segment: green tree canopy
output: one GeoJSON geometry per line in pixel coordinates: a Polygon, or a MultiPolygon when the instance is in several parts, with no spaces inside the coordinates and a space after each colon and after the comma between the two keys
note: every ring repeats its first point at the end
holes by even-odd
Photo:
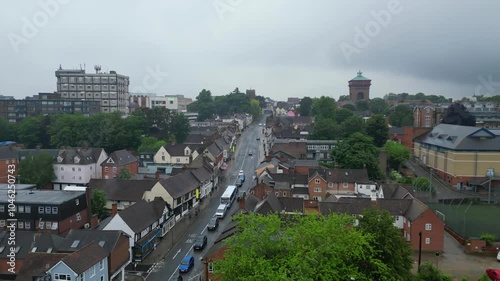
{"type": "Polygon", "coordinates": [[[129,169],[125,167],[123,168],[122,168],[117,176],[118,179],[121,179],[128,180],[132,178],[132,175],[129,169]]]}
{"type": "Polygon", "coordinates": [[[343,109],[337,109],[335,113],[335,119],[338,124],[342,123],[352,116],[354,116],[355,115],[353,111],[347,109],[341,108],[343,109]]]}
{"type": "Polygon", "coordinates": [[[388,106],[384,99],[380,98],[375,98],[369,101],[369,109],[372,113],[373,114],[386,114],[388,110],[388,106]]]}
{"type": "Polygon", "coordinates": [[[341,131],[344,138],[346,138],[356,132],[365,133],[366,127],[366,123],[362,117],[358,115],[352,115],[344,121],[341,125],[341,131]]]}
{"type": "Polygon", "coordinates": [[[29,116],[20,121],[16,127],[16,132],[17,138],[19,143],[24,144],[26,148],[34,148],[41,143],[40,139],[41,133],[41,119],[39,118],[29,116]]]}
{"type": "Polygon", "coordinates": [[[369,104],[368,100],[360,100],[356,102],[356,105],[357,111],[366,111],[370,110],[369,105],[369,104]]]}
{"type": "Polygon", "coordinates": [[[342,106],[342,108],[350,110],[354,112],[356,111],[356,107],[354,105],[350,104],[346,104],[342,106]]]}
{"type": "Polygon", "coordinates": [[[175,135],[175,138],[177,143],[184,143],[190,132],[191,128],[189,121],[185,115],[181,113],[177,113],[173,115],[171,125],[171,133],[175,135]]]}
{"type": "Polygon", "coordinates": [[[104,191],[100,190],[93,190],[93,193],[91,199],[91,210],[93,215],[98,215],[99,218],[103,218],[107,215],[107,211],[105,208],[107,201],[104,191]]]}
{"type": "Polygon", "coordinates": [[[240,215],[236,217],[238,232],[226,239],[228,247],[224,255],[224,259],[214,263],[214,274],[224,280],[261,280],[265,281],[282,280],[344,280],[352,278],[363,281],[374,280],[397,280],[391,276],[389,268],[379,259],[373,245],[376,244],[371,235],[359,231],[352,226],[354,221],[353,216],[341,215],[315,216],[315,215],[284,217],[272,214],[267,216],[251,213],[246,215],[240,215]]]}
{"type": "Polygon", "coordinates": [[[311,139],[320,140],[332,140],[342,138],[340,126],[332,119],[328,118],[321,118],[317,120],[316,120],[314,124],[313,134],[311,135],[311,139]]]}
{"type": "Polygon", "coordinates": [[[413,126],[413,113],[407,105],[397,105],[389,114],[390,123],[391,125],[396,127],[413,126]]]}
{"type": "Polygon", "coordinates": [[[315,98],[313,101],[312,113],[313,112],[317,119],[326,118],[324,119],[329,118],[335,121],[335,117],[336,103],[334,99],[330,97],[324,96],[319,97],[321,98],[315,98]]]}
{"type": "Polygon", "coordinates": [[[301,99],[300,103],[299,112],[301,116],[310,116],[312,112],[312,108],[313,100],[309,97],[305,97],[301,99]]]}
{"type": "Polygon", "coordinates": [[[41,188],[46,186],[50,184],[56,177],[54,172],[52,163],[54,159],[49,153],[44,152],[37,155],[38,156],[33,156],[29,153],[24,159],[20,161],[19,167],[18,178],[21,184],[36,184],[37,188],[41,188]]]}
{"type": "Polygon", "coordinates": [[[388,139],[389,129],[384,116],[380,115],[374,115],[365,123],[367,123],[366,134],[373,138],[374,142],[374,143],[377,147],[381,147],[384,146],[388,139]]]}
{"type": "Polygon", "coordinates": [[[430,184],[429,179],[428,179],[425,177],[418,177],[414,179],[412,184],[414,189],[419,190],[429,190],[430,184]]]}
{"type": "Polygon", "coordinates": [[[198,102],[197,104],[198,114],[198,119],[199,121],[203,121],[207,119],[212,117],[215,114],[216,110],[214,100],[210,91],[205,89],[203,89],[196,98],[198,102]]]}
{"type": "Polygon", "coordinates": [[[250,102],[249,113],[253,116],[253,120],[257,120],[262,114],[262,110],[259,104],[258,100],[254,99],[253,98],[250,102]]]}
{"type": "Polygon", "coordinates": [[[410,245],[406,242],[401,234],[401,231],[393,225],[394,221],[394,217],[389,212],[379,210],[375,208],[364,209],[363,216],[359,218],[358,228],[361,232],[372,235],[372,237],[377,243],[373,244],[376,254],[376,258],[382,261],[388,268],[395,280],[411,280],[412,276],[411,271],[413,263],[411,256],[412,252],[410,245]]]}
{"type": "Polygon", "coordinates": [[[365,134],[359,133],[354,133],[340,143],[337,147],[332,150],[332,159],[339,164],[339,168],[360,169],[366,167],[370,179],[374,180],[382,178],[379,167],[379,150],[373,143],[373,139],[365,134]]]}
{"type": "Polygon", "coordinates": [[[398,166],[405,161],[410,159],[410,151],[408,148],[401,144],[397,142],[393,141],[389,141],[384,145],[384,149],[386,150],[388,158],[389,167],[396,170],[400,167],[398,166]]]}
{"type": "Polygon", "coordinates": [[[9,121],[5,119],[0,117],[0,132],[2,132],[0,135],[0,141],[15,141],[16,132],[15,131],[16,129],[15,124],[17,123],[13,123],[7,122],[9,121]]]}
{"type": "Polygon", "coordinates": [[[449,106],[445,114],[442,119],[441,124],[448,124],[465,126],[469,126],[473,127],[476,126],[476,119],[474,115],[470,114],[465,106],[461,103],[455,102],[449,106]]]}
{"type": "Polygon", "coordinates": [[[153,137],[142,137],[140,143],[138,150],[138,152],[149,152],[156,153],[159,149],[159,148],[164,145],[168,143],[167,142],[163,140],[158,140],[157,138],[153,137]]]}

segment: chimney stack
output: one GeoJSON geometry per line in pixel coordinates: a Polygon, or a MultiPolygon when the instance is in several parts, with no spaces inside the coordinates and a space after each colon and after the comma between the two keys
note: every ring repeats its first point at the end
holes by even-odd
{"type": "Polygon", "coordinates": [[[99,219],[97,215],[93,215],[90,220],[90,224],[92,229],[98,228],[97,227],[99,224],[99,219]]]}
{"type": "Polygon", "coordinates": [[[156,171],[155,174],[155,178],[156,180],[160,180],[160,171],[156,171]]]}
{"type": "Polygon", "coordinates": [[[117,203],[112,203],[112,209],[111,216],[114,217],[117,213],[118,212],[117,207],[117,203]]]}

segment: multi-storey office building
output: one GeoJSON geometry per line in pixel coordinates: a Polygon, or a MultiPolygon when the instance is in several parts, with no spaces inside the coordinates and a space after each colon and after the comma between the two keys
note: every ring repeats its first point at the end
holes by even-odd
{"type": "Polygon", "coordinates": [[[118,111],[124,114],[128,114],[129,97],[129,77],[119,74],[114,71],[107,73],[100,72],[100,67],[96,67],[96,73],[86,73],[85,70],[67,70],[60,67],[55,73],[57,80],[57,91],[61,93],[61,97],[65,99],[84,100],[89,100],[100,101],[101,105],[101,112],[108,113],[118,111]]]}

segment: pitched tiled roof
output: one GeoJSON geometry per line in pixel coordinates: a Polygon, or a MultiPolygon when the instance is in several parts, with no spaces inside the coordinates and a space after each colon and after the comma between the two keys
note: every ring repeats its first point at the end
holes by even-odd
{"type": "Polygon", "coordinates": [[[204,182],[210,180],[212,176],[212,174],[206,167],[202,167],[191,171],[192,175],[200,182],[204,182]]]}
{"type": "Polygon", "coordinates": [[[15,159],[19,158],[15,150],[11,147],[0,147],[0,160],[15,159]]]}
{"type": "Polygon", "coordinates": [[[92,164],[97,162],[102,151],[104,150],[101,148],[68,148],[60,150],[55,162],[57,164],[68,164],[81,165],[92,164]],[[81,160],[77,163],[75,161],[75,157],[77,157],[81,160]],[[61,157],[63,161],[59,161],[58,157],[61,157]]]}
{"type": "Polygon", "coordinates": [[[100,246],[99,246],[97,242],[93,242],[83,247],[79,250],[72,253],[64,257],[62,261],[78,275],[85,271],[105,258],[110,254],[100,246]]]}
{"type": "Polygon", "coordinates": [[[318,168],[320,165],[318,160],[306,160],[294,159],[293,161],[295,165],[293,166],[298,167],[314,167],[318,168]]]}
{"type": "Polygon", "coordinates": [[[302,198],[283,197],[279,197],[279,201],[281,202],[282,210],[286,212],[295,212],[304,213],[304,199],[302,198]]]}
{"type": "Polygon", "coordinates": [[[199,185],[199,183],[189,170],[176,175],[161,181],[160,182],[165,189],[172,197],[174,199],[178,198],[186,194],[195,190],[199,185]]]}
{"type": "MultiPolygon", "coordinates": [[[[23,259],[27,257],[27,255],[35,249],[37,253],[38,252],[56,252],[63,242],[64,238],[53,234],[45,233],[38,233],[31,231],[17,231],[16,234],[16,245],[21,247],[16,255],[16,259],[23,259]]],[[[5,247],[5,249],[9,249],[12,245],[8,245],[8,237],[9,233],[3,230],[0,234],[0,247],[5,247]]],[[[9,251],[5,250],[0,253],[0,259],[7,259],[7,255],[9,254],[9,251]]]]}
{"type": "Polygon", "coordinates": [[[123,235],[129,236],[128,235],[118,230],[106,230],[84,229],[71,229],[67,235],[65,240],[60,247],[59,252],[73,252],[93,242],[97,242],[103,249],[110,253],[113,251],[119,239],[123,235]],[[80,241],[76,247],[71,247],[76,240],[80,241]]]}
{"type": "Polygon", "coordinates": [[[367,169],[334,169],[334,173],[333,178],[334,178],[334,182],[350,182],[365,183],[369,181],[367,169]]]}
{"type": "Polygon", "coordinates": [[[111,179],[91,179],[89,183],[89,187],[97,190],[101,190],[105,193],[108,200],[115,201],[126,201],[137,202],[142,200],[145,191],[149,191],[158,182],[155,180],[133,180],[111,179]]]}
{"type": "Polygon", "coordinates": [[[308,177],[307,175],[297,174],[274,173],[270,173],[268,174],[271,179],[271,181],[278,182],[287,182],[291,184],[307,184],[308,182],[308,177]]]}
{"type": "Polygon", "coordinates": [[[411,221],[413,221],[417,219],[420,215],[426,211],[429,207],[419,200],[415,198],[414,198],[411,203],[405,215],[405,217],[411,221]]]}
{"type": "Polygon", "coordinates": [[[164,147],[171,157],[172,156],[186,156],[184,152],[184,150],[186,147],[186,145],[184,144],[165,144],[164,147]]]}
{"type": "Polygon", "coordinates": [[[69,254],[67,253],[29,253],[24,263],[16,277],[15,281],[34,281],[33,277],[38,276],[44,276],[46,271],[47,271],[69,254]]]}
{"type": "Polygon", "coordinates": [[[101,166],[122,166],[128,164],[133,163],[138,161],[138,159],[127,150],[123,149],[124,150],[119,150],[112,153],[109,156],[102,164],[101,162],[101,166]],[[107,163],[110,162],[112,163],[107,163]]]}
{"type": "Polygon", "coordinates": [[[151,225],[161,217],[166,206],[166,202],[162,198],[158,197],[150,202],[143,200],[125,209],[116,215],[119,215],[132,230],[135,233],[139,233],[147,227],[151,225]]]}
{"type": "Polygon", "coordinates": [[[54,159],[58,156],[59,152],[59,149],[18,149],[17,151],[18,157],[20,160],[24,159],[27,155],[36,156],[42,153],[49,153],[54,159]]]}

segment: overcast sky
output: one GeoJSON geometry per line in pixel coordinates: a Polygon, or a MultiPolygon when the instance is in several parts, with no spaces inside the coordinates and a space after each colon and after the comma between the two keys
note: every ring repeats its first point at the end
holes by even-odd
{"type": "Polygon", "coordinates": [[[500,0],[471,1],[391,0],[210,0],[206,1],[184,0],[133,1],[123,0],[50,0],[28,1],[0,1],[0,94],[22,98],[42,92],[52,92],[56,90],[55,70],[59,67],[74,69],[86,65],[86,72],[94,72],[94,65],[99,64],[105,72],[112,70],[130,77],[130,91],[164,94],[180,94],[195,98],[204,87],[216,95],[228,94],[237,86],[241,91],[252,87],[258,94],[278,100],[295,97],[328,95],[336,99],[341,95],[348,94],[348,82],[361,69],[364,75],[372,80],[371,97],[381,97],[390,92],[399,92],[434,94],[457,98],[478,93],[487,95],[500,94],[500,16],[500,0]]]}

